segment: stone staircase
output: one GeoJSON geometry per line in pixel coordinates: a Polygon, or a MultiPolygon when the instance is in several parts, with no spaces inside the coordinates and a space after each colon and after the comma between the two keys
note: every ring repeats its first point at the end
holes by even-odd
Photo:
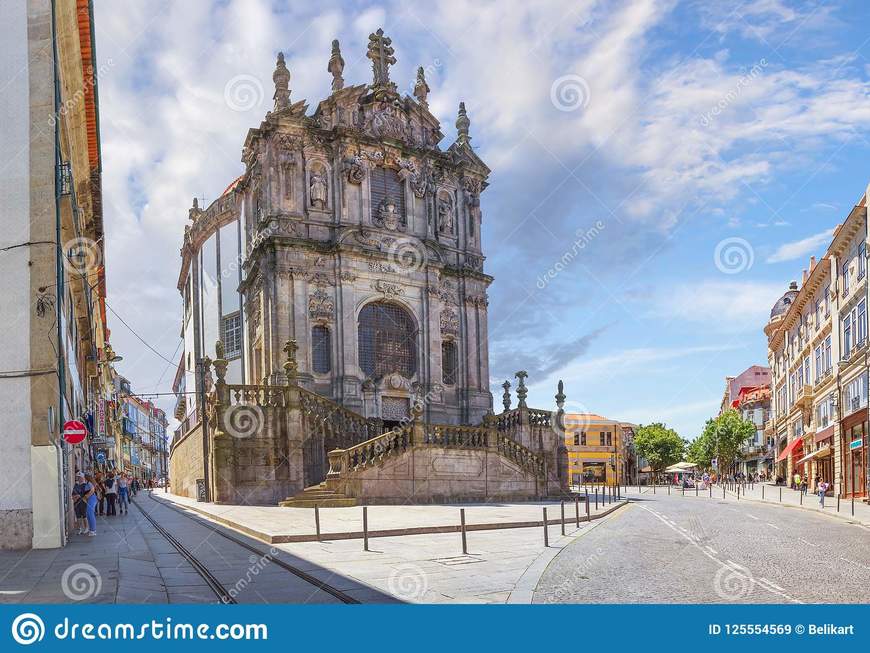
{"type": "Polygon", "coordinates": [[[305,489],[293,497],[289,497],[284,501],[279,502],[280,507],[312,508],[315,507],[352,507],[357,505],[357,499],[352,497],[348,497],[336,491],[328,489],[326,480],[318,485],[312,486],[305,489]]]}

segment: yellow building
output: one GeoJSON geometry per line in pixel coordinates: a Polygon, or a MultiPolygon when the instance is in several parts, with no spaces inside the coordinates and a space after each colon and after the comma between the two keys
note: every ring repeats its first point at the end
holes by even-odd
{"type": "Polygon", "coordinates": [[[566,445],[568,452],[569,477],[571,485],[616,484],[625,482],[632,462],[630,435],[633,431],[633,425],[590,413],[566,413],[564,418],[566,445]]]}

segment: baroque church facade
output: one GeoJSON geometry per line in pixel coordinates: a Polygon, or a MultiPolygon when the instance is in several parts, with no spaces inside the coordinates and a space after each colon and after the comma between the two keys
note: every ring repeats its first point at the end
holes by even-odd
{"type": "MultiPolygon", "coordinates": [[[[472,149],[465,104],[459,105],[456,142],[443,149],[441,126],[428,107],[429,88],[420,67],[412,97],[400,95],[389,73],[395,58],[391,40],[379,30],[369,36],[368,53],[373,73],[371,83],[346,86],[343,77],[344,62],[336,40],[326,68],[332,76],[332,93],[310,113],[307,101],[291,99],[291,74],[279,53],[274,74],[274,106],[258,127],[249,130],[243,148],[244,173],[207,209],[193,208],[185,235],[179,288],[185,300],[185,349],[180,362],[175,387],[191,389],[202,381],[197,360],[214,354],[215,337],[238,344],[226,347],[237,383],[272,385],[285,383],[285,342],[295,340],[299,384],[368,418],[396,424],[410,418],[413,404],[423,405],[425,421],[447,424],[478,424],[492,409],[488,362],[487,288],[493,279],[483,272],[480,199],[490,171],[472,149]],[[240,264],[227,275],[227,259],[236,250],[240,264]],[[206,263],[203,254],[209,247],[218,260],[206,263]]],[[[180,392],[179,420],[192,410],[180,392]]]]}

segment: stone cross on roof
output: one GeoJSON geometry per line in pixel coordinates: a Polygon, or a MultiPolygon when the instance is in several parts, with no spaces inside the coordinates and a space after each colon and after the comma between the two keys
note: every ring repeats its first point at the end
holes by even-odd
{"type": "Polygon", "coordinates": [[[377,87],[382,86],[386,86],[390,84],[389,75],[389,66],[396,63],[394,55],[394,50],[391,46],[391,39],[384,36],[383,29],[378,29],[377,32],[370,34],[368,48],[366,56],[372,60],[373,76],[373,86],[377,87]]]}

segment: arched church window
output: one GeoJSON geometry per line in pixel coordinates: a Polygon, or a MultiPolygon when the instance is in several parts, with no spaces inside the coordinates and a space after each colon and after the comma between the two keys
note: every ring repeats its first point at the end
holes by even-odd
{"type": "Polygon", "coordinates": [[[396,371],[409,379],[416,372],[416,331],[413,319],[402,307],[386,302],[374,302],[363,307],[359,317],[358,331],[360,368],[370,377],[379,377],[396,371]]]}
{"type": "Polygon", "coordinates": [[[457,354],[456,343],[451,340],[442,342],[442,380],[445,385],[455,385],[457,376],[457,354]]]}
{"type": "Polygon", "coordinates": [[[316,373],[327,373],[331,371],[331,347],[329,330],[326,326],[317,325],[312,328],[311,336],[312,358],[313,371],[316,373]]]}

